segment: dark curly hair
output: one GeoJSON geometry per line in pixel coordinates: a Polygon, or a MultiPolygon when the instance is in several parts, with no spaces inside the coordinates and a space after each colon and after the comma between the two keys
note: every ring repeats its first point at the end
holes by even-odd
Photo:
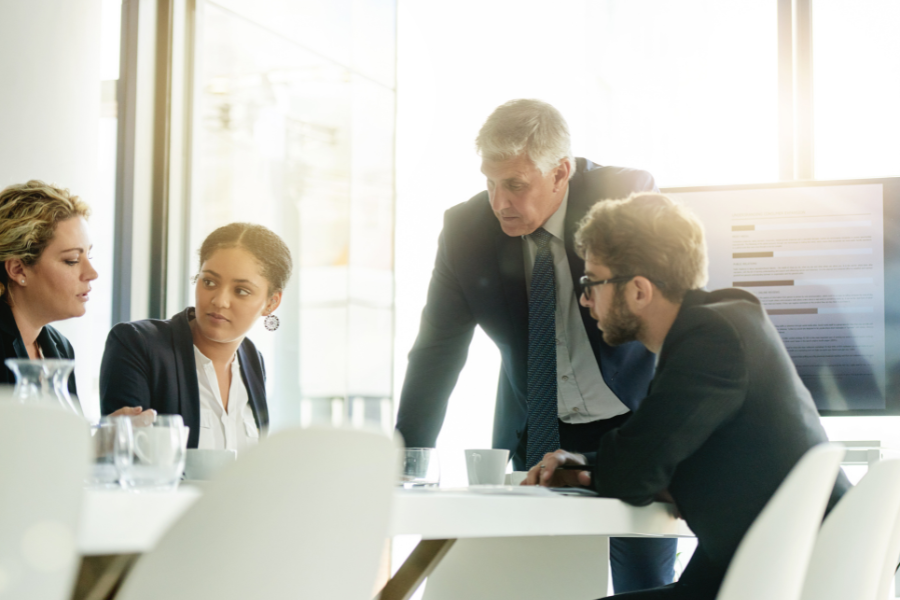
{"type": "Polygon", "coordinates": [[[210,233],[202,244],[199,251],[200,265],[207,261],[213,253],[219,249],[238,248],[246,249],[258,260],[262,267],[262,274],[270,284],[269,295],[283,291],[290,277],[292,269],[292,259],[288,247],[278,235],[262,225],[238,222],[223,226],[210,233]]]}

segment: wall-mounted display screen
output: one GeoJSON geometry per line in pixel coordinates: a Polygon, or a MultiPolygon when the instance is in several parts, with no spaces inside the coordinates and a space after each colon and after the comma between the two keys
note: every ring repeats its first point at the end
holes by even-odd
{"type": "Polygon", "coordinates": [[[686,203],[704,222],[709,252],[709,290],[738,286],[757,295],[781,335],[803,381],[811,391],[821,415],[879,415],[900,414],[900,178],[869,180],[804,182],[764,185],[675,188],[662,190],[686,203]]]}

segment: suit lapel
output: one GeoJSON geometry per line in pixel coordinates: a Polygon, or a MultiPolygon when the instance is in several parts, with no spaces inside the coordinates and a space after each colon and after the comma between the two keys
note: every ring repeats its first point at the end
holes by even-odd
{"type": "Polygon", "coordinates": [[[17,336],[14,340],[12,345],[15,352],[16,358],[29,358],[28,354],[21,336],[17,336]]]}
{"type": "MultiPolygon", "coordinates": [[[[576,295],[580,297],[580,279],[584,274],[584,261],[576,254],[574,236],[580,221],[594,203],[585,192],[583,173],[589,168],[593,167],[592,162],[582,159],[577,159],[577,168],[569,183],[569,192],[568,203],[566,212],[564,242],[569,266],[576,295]]],[[[583,315],[588,311],[579,305],[583,315]]]]}
{"type": "Polygon", "coordinates": [[[265,396],[265,383],[257,376],[261,369],[256,360],[250,358],[250,352],[246,351],[244,342],[242,343],[237,352],[238,353],[241,375],[248,392],[249,399],[257,426],[262,436],[266,434],[268,419],[267,408],[265,404],[262,400],[265,396]]]}
{"type": "Polygon", "coordinates": [[[186,425],[190,427],[189,438],[189,447],[196,448],[199,442],[199,386],[196,365],[193,348],[193,340],[189,323],[189,314],[194,308],[189,308],[173,317],[173,353],[175,357],[176,382],[179,389],[179,405],[178,409],[186,425]]]}
{"type": "MultiPolygon", "coordinates": [[[[45,358],[51,359],[66,358],[61,352],[54,340],[49,334],[46,327],[43,327],[38,337],[38,343],[40,346],[45,358]]],[[[21,337],[18,341],[21,345],[21,337]]]]}
{"type": "MultiPolygon", "coordinates": [[[[584,173],[595,167],[593,163],[585,159],[578,158],[576,172],[570,180],[569,199],[566,216],[565,227],[565,246],[576,298],[580,299],[581,292],[580,279],[584,274],[585,261],[576,253],[574,236],[580,222],[591,208],[600,199],[597,190],[589,189],[585,182],[584,173]]],[[[596,325],[596,321],[591,317],[590,310],[576,301],[590,342],[595,347],[599,344],[603,344],[601,334],[596,325]]],[[[602,373],[603,365],[598,362],[602,373]]]]}

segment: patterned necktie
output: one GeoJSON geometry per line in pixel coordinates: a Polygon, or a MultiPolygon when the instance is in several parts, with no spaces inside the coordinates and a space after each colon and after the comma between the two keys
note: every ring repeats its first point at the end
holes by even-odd
{"type": "Polygon", "coordinates": [[[527,380],[527,399],[528,407],[526,469],[529,469],[540,461],[545,453],[559,449],[557,384],[556,380],[557,372],[555,306],[556,295],[553,262],[550,247],[551,234],[541,227],[530,235],[538,247],[531,278],[529,302],[529,330],[527,380]]]}

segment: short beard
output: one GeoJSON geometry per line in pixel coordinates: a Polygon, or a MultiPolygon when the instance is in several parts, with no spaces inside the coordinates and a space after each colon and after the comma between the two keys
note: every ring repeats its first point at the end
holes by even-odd
{"type": "Polygon", "coordinates": [[[642,329],[641,319],[629,310],[621,289],[617,289],[603,325],[602,331],[604,341],[611,346],[616,346],[638,340],[642,329]]]}

